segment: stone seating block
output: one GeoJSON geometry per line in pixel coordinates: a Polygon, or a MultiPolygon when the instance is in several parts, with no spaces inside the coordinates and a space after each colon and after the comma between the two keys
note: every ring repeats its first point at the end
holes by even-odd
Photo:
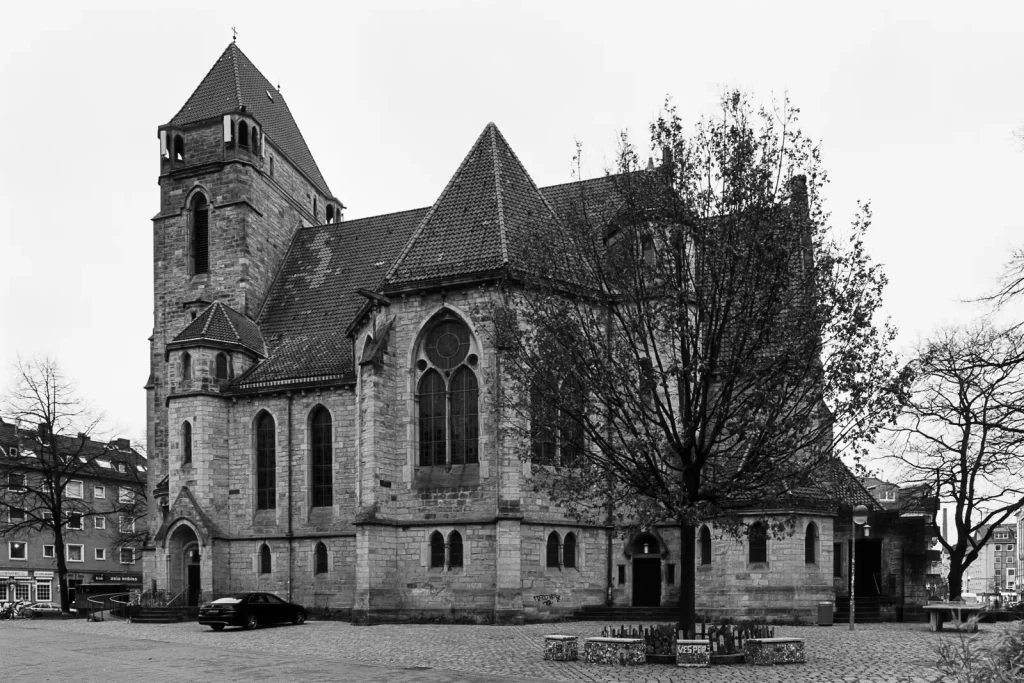
{"type": "Polygon", "coordinates": [[[554,661],[577,661],[578,657],[578,640],[576,636],[562,635],[546,635],[543,659],[554,661]]]}
{"type": "Polygon", "coordinates": [[[804,644],[804,639],[796,638],[749,638],[744,643],[744,655],[747,665],[770,665],[794,663],[802,663],[806,662],[804,644]]]}
{"type": "Polygon", "coordinates": [[[582,661],[590,663],[615,665],[620,664],[626,666],[641,665],[646,663],[646,646],[643,638],[627,638],[596,637],[585,639],[582,657],[582,661]]]}
{"type": "Polygon", "coordinates": [[[710,644],[708,640],[702,640],[680,639],[676,641],[677,645],[676,663],[678,667],[708,667],[710,663],[710,644]]]}

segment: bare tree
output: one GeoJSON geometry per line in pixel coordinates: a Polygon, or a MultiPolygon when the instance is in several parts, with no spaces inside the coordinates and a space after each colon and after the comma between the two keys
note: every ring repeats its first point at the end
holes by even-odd
{"type": "Polygon", "coordinates": [[[915,379],[902,398],[901,415],[891,429],[889,456],[896,461],[902,483],[928,487],[940,500],[953,502],[955,539],[945,537],[937,525],[933,531],[949,554],[948,582],[951,599],[961,596],[963,575],[992,536],[993,530],[1024,507],[1024,378],[1024,334],[1015,329],[998,329],[984,322],[969,328],[951,328],[921,344],[911,364],[915,379]]]}
{"type": "Polygon", "coordinates": [[[53,360],[44,358],[15,363],[13,388],[1,400],[2,413],[11,423],[0,421],[0,444],[4,453],[0,461],[0,534],[9,538],[17,538],[20,532],[34,532],[52,536],[57,569],[62,611],[69,611],[67,540],[84,528],[87,518],[102,517],[115,526],[109,535],[115,539],[115,550],[140,545],[146,524],[131,524],[126,521],[145,517],[145,459],[122,438],[107,442],[93,439],[101,418],[92,413],[77,393],[73,383],[53,360]],[[99,480],[112,488],[110,495],[97,496],[85,487],[99,480]]]}
{"type": "MultiPolygon", "coordinates": [[[[506,366],[514,386],[508,392],[533,463],[560,466],[555,477],[538,468],[536,479],[558,503],[581,515],[644,524],[670,521],[680,525],[682,558],[693,558],[696,526],[708,519],[738,523],[741,514],[828,493],[821,483],[836,480],[835,444],[853,446],[870,441],[885,418],[898,368],[887,348],[894,331],[875,322],[885,278],[864,252],[862,238],[871,218],[865,206],[847,239],[838,242],[829,232],[820,192],[825,179],[817,147],[799,132],[796,109],[784,102],[777,111],[753,108],[743,94],[730,92],[723,100],[721,117],[702,121],[688,138],[671,106],[652,126],[652,147],[662,164],[641,164],[637,152],[624,140],[617,168],[600,194],[580,194],[556,230],[539,222],[535,255],[519,274],[526,287],[508,290],[509,312],[499,316],[499,344],[508,349],[506,366]]],[[[694,624],[695,563],[681,562],[681,623],[688,631],[694,624]]]]}

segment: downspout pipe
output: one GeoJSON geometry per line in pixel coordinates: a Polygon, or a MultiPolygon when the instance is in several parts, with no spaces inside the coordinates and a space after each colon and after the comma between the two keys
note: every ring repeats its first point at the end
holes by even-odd
{"type": "Polygon", "coordinates": [[[287,397],[287,504],[287,520],[288,570],[287,587],[288,601],[292,603],[293,595],[292,577],[293,553],[293,395],[288,392],[287,397]]]}

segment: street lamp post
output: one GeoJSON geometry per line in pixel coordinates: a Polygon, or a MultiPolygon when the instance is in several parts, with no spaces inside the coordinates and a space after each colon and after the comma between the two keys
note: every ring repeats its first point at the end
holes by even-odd
{"type": "Polygon", "coordinates": [[[849,628],[851,631],[855,630],[855,574],[856,552],[856,530],[857,526],[863,525],[867,522],[868,516],[868,510],[866,506],[862,505],[857,505],[852,509],[851,524],[851,554],[850,577],[850,595],[849,628]]]}

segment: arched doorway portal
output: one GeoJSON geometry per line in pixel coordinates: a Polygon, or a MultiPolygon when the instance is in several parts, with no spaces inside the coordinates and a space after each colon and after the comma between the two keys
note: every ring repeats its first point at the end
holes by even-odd
{"type": "Polygon", "coordinates": [[[642,534],[636,538],[632,544],[634,551],[632,555],[633,573],[633,606],[661,606],[661,549],[658,541],[652,534],[642,534]]]}
{"type": "Polygon", "coordinates": [[[168,545],[169,578],[170,590],[173,595],[186,592],[186,604],[190,606],[198,606],[201,597],[200,545],[199,540],[194,530],[186,524],[182,524],[171,534],[168,545]]]}

